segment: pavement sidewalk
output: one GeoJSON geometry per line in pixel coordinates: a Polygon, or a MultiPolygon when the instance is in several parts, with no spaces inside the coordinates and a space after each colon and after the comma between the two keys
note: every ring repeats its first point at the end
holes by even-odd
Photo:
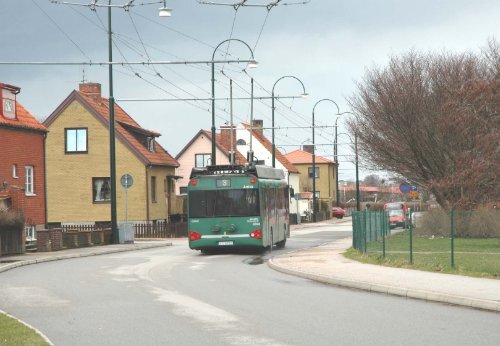
{"type": "Polygon", "coordinates": [[[298,250],[270,259],[268,263],[271,268],[281,272],[325,283],[346,287],[406,297],[420,299],[495,311],[500,313],[500,280],[477,278],[456,275],[436,273],[409,269],[395,268],[361,263],[347,258],[342,255],[352,244],[352,238],[348,237],[317,247],[298,250]]]}
{"type": "Polygon", "coordinates": [[[170,246],[172,245],[171,241],[165,240],[154,240],[150,241],[144,240],[137,240],[133,243],[129,244],[116,244],[99,246],[76,248],[50,252],[41,252],[27,253],[19,255],[0,256],[0,273],[8,270],[22,266],[45,262],[68,259],[72,258],[85,257],[107,254],[122,252],[170,246]]]}

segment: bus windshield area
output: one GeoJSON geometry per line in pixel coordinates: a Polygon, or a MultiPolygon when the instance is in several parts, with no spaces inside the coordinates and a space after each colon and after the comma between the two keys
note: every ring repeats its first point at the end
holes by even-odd
{"type": "Polygon", "coordinates": [[[213,190],[189,191],[189,217],[194,218],[223,217],[234,216],[259,216],[259,210],[258,190],[248,189],[228,189],[224,190],[213,190]]]}
{"type": "Polygon", "coordinates": [[[399,210],[391,209],[393,210],[389,210],[389,216],[404,216],[404,214],[403,210],[399,210]]]}

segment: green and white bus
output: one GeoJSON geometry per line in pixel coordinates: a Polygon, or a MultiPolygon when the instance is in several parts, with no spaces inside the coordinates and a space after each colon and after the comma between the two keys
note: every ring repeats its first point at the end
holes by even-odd
{"type": "Polygon", "coordinates": [[[238,166],[232,165],[222,166],[208,166],[202,169],[194,168],[191,173],[187,196],[188,214],[189,248],[207,253],[222,249],[246,248],[261,250],[274,247],[283,248],[290,234],[289,223],[289,187],[282,170],[264,166],[238,166]]]}

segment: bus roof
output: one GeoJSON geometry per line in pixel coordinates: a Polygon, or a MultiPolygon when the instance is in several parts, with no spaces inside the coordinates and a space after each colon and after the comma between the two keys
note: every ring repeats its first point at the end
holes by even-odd
{"type": "Polygon", "coordinates": [[[193,168],[191,174],[190,178],[202,176],[230,175],[254,175],[260,178],[278,180],[284,180],[284,173],[282,169],[279,169],[268,166],[256,165],[257,166],[244,165],[215,165],[213,166],[207,166],[203,168],[193,168]]]}

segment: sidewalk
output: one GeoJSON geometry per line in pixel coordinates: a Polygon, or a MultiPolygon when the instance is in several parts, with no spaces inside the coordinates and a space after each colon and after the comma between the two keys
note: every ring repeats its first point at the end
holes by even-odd
{"type": "Polygon", "coordinates": [[[0,257],[0,273],[4,272],[8,270],[22,266],[45,262],[68,259],[72,258],[85,257],[107,254],[122,252],[170,246],[173,244],[167,240],[154,240],[150,241],[146,240],[137,240],[132,244],[116,244],[100,246],[77,248],[51,252],[38,252],[15,255],[4,256],[0,257]]]}
{"type": "Polygon", "coordinates": [[[353,238],[349,237],[317,247],[290,252],[284,255],[270,259],[268,263],[271,268],[281,272],[329,284],[381,293],[445,303],[500,312],[500,280],[476,278],[457,275],[435,273],[416,270],[387,267],[362,263],[348,259],[341,254],[351,246],[353,238]]]}

